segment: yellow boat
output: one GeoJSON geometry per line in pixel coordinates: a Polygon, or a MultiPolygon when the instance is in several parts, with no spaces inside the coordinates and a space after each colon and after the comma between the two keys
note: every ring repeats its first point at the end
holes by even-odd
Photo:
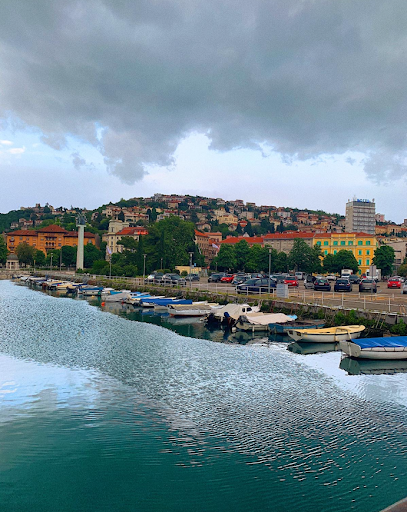
{"type": "Polygon", "coordinates": [[[366,327],[362,325],[348,325],[350,326],[345,326],[317,329],[304,329],[298,330],[294,329],[290,329],[285,332],[294,340],[298,342],[313,342],[329,343],[349,340],[354,339],[359,337],[361,333],[366,327]]]}

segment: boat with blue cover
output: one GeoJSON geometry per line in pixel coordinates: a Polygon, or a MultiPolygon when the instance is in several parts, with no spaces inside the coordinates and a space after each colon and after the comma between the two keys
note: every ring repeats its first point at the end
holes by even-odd
{"type": "Polygon", "coordinates": [[[407,359],[407,336],[396,336],[394,337],[372,338],[367,338],[348,341],[341,341],[339,345],[341,351],[351,357],[356,358],[369,359],[384,360],[407,359]]]}
{"type": "Polygon", "coordinates": [[[181,299],[161,297],[148,297],[140,300],[140,305],[143,307],[153,307],[156,305],[163,306],[167,306],[171,304],[192,304],[192,300],[188,299],[181,299]]]}

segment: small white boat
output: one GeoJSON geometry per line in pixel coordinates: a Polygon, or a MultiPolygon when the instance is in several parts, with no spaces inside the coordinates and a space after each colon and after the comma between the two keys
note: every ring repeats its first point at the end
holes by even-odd
{"type": "Polygon", "coordinates": [[[407,336],[394,336],[396,337],[374,338],[367,338],[355,341],[341,341],[339,347],[344,353],[353,358],[383,360],[396,360],[407,359],[407,336]]]}
{"type": "Polygon", "coordinates": [[[230,318],[237,321],[240,316],[248,313],[259,312],[260,308],[257,306],[251,306],[248,304],[228,304],[224,306],[214,307],[212,310],[213,320],[215,321],[222,322],[225,318],[230,318]]]}
{"type": "Polygon", "coordinates": [[[107,302],[122,302],[130,296],[131,290],[121,290],[114,293],[109,293],[111,294],[105,296],[104,301],[107,302]]]}
{"type": "Polygon", "coordinates": [[[291,329],[287,330],[287,334],[295,341],[304,342],[316,342],[327,343],[336,342],[354,339],[359,337],[361,333],[366,327],[362,325],[350,325],[346,326],[318,329],[300,329],[302,330],[291,329]]]}
{"type": "Polygon", "coordinates": [[[207,315],[212,312],[213,308],[218,306],[218,304],[205,302],[195,302],[189,305],[188,304],[182,305],[172,304],[168,305],[167,309],[170,316],[175,317],[201,317],[207,315]]]}
{"type": "Polygon", "coordinates": [[[253,313],[246,313],[245,315],[241,315],[236,323],[236,328],[240,330],[249,331],[270,331],[270,324],[281,323],[292,321],[294,317],[286,315],[282,313],[267,313],[255,312],[253,313]]]}

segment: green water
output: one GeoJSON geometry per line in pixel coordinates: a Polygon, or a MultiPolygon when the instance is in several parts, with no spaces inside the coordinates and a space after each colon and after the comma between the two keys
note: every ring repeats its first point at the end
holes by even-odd
{"type": "Polygon", "coordinates": [[[340,353],[305,355],[288,352],[287,343],[261,338],[240,340],[220,331],[206,332],[201,323],[174,326],[183,336],[164,327],[169,321],[155,317],[151,319],[158,326],[120,308],[107,312],[84,301],[52,297],[8,282],[0,282],[0,510],[11,511],[210,511],[227,510],[377,511],[407,495],[406,427],[407,375],[350,376],[339,369],[340,353]]]}

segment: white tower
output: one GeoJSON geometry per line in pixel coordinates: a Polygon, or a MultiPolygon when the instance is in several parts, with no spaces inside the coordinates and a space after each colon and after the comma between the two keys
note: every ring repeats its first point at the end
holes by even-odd
{"type": "Polygon", "coordinates": [[[78,228],[78,242],[77,253],[76,270],[81,269],[83,270],[84,266],[84,233],[86,221],[85,217],[80,213],[77,218],[76,224],[78,228]]]}

